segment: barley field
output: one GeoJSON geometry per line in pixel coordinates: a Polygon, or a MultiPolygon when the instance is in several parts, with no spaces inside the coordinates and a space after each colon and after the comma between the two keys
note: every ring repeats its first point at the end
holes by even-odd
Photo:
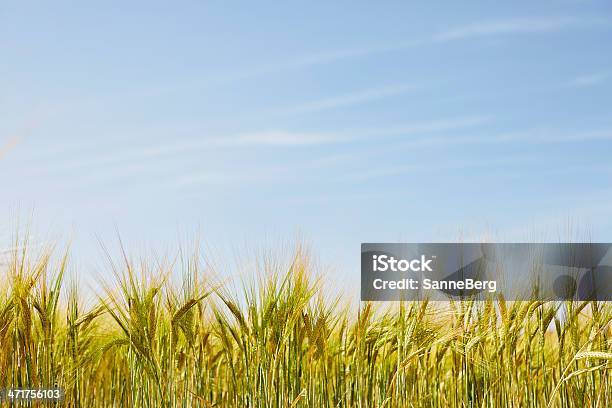
{"type": "Polygon", "coordinates": [[[36,403],[32,406],[105,407],[594,407],[612,407],[612,308],[609,303],[583,302],[506,302],[502,297],[483,302],[419,302],[384,304],[363,303],[351,306],[344,296],[330,296],[324,278],[314,276],[307,253],[298,247],[287,264],[264,258],[250,280],[235,286],[213,280],[197,253],[168,262],[157,260],[133,261],[126,255],[109,265],[105,289],[91,300],[83,300],[81,289],[68,274],[71,268],[67,255],[50,249],[32,253],[23,246],[7,254],[0,268],[0,379],[3,387],[63,387],[66,396],[62,403],[36,403]]]}

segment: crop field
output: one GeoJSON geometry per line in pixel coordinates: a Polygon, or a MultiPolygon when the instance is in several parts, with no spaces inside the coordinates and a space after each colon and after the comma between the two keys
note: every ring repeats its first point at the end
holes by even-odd
{"type": "Polygon", "coordinates": [[[114,407],[560,407],[612,407],[612,305],[600,302],[507,302],[501,297],[486,301],[366,303],[351,306],[348,300],[325,293],[325,279],[313,274],[307,253],[297,248],[287,264],[264,258],[252,272],[252,282],[245,281],[235,290],[210,278],[197,253],[168,262],[153,259],[136,262],[125,256],[108,268],[106,289],[86,302],[78,285],[69,276],[69,257],[44,249],[35,254],[23,249],[11,251],[0,268],[0,380],[3,388],[61,387],[66,392],[63,402],[35,402],[31,406],[114,407]]]}

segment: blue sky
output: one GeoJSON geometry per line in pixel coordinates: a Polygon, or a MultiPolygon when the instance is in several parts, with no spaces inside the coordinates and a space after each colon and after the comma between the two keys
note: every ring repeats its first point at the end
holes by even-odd
{"type": "Polygon", "coordinates": [[[112,246],[117,229],[131,250],[169,248],[180,238],[199,235],[213,251],[223,255],[241,247],[259,248],[304,237],[329,270],[330,282],[357,286],[360,242],[476,240],[485,233],[501,240],[525,240],[543,233],[554,238],[569,225],[588,230],[594,240],[612,241],[612,8],[607,2],[567,1],[517,3],[465,2],[440,6],[395,3],[233,4],[200,2],[173,4],[106,2],[98,4],[8,2],[0,5],[0,177],[4,192],[0,197],[0,239],[8,243],[18,217],[33,220],[35,240],[72,239],[76,263],[94,269],[99,265],[99,239],[112,246]]]}

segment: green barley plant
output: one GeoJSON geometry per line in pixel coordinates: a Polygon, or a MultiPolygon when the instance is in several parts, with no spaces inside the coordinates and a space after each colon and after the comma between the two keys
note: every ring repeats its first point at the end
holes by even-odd
{"type": "Polygon", "coordinates": [[[343,296],[330,297],[323,278],[314,275],[307,252],[298,246],[288,264],[264,258],[252,278],[233,291],[227,283],[215,283],[196,254],[170,261],[151,259],[135,262],[121,251],[121,261],[110,263],[106,285],[95,303],[82,301],[78,284],[68,278],[68,253],[55,256],[52,247],[30,254],[27,245],[16,245],[0,268],[0,388],[61,387],[65,393],[63,402],[35,403],[31,406],[102,407],[283,407],[601,407],[612,406],[612,308],[609,303],[584,301],[548,302],[539,301],[509,302],[502,297],[485,301],[362,303],[354,309],[343,296]]]}

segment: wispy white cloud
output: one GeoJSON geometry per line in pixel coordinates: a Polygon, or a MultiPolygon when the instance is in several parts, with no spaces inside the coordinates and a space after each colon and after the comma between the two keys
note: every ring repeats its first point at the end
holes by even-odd
{"type": "Polygon", "coordinates": [[[234,137],[219,138],[211,141],[210,147],[232,147],[265,146],[294,146],[317,145],[345,142],[351,139],[347,136],[338,133],[296,132],[278,130],[272,131],[255,132],[240,134],[234,137]]]}
{"type": "Polygon", "coordinates": [[[395,148],[411,148],[429,146],[449,146],[476,144],[507,144],[512,143],[535,144],[552,144],[595,141],[606,140],[612,140],[612,128],[603,128],[602,129],[575,131],[571,131],[555,129],[529,129],[525,130],[493,134],[467,135],[468,136],[447,135],[416,138],[396,145],[395,148]]]}
{"type": "Polygon", "coordinates": [[[569,85],[575,87],[587,87],[597,85],[602,83],[608,79],[608,74],[598,73],[596,74],[583,75],[575,78],[569,82],[569,85]]]}
{"type": "Polygon", "coordinates": [[[336,96],[306,103],[285,109],[281,109],[278,113],[287,113],[291,114],[300,113],[306,113],[333,109],[361,104],[368,102],[405,94],[421,87],[419,86],[404,84],[390,86],[365,90],[344,95],[336,96]]]}
{"type": "Polygon", "coordinates": [[[439,163],[432,167],[425,167],[419,164],[397,165],[387,166],[375,168],[370,167],[337,177],[335,180],[339,182],[362,182],[378,178],[398,176],[401,175],[419,173],[446,172],[452,170],[459,170],[484,167],[492,168],[504,166],[512,166],[525,164],[527,162],[534,161],[537,157],[521,155],[522,156],[513,156],[502,158],[475,160],[463,160],[447,161],[439,163]]]}
{"type": "Polygon", "coordinates": [[[489,137],[474,138],[474,142],[482,142],[505,143],[519,142],[529,144],[548,144],[567,143],[597,141],[612,140],[612,128],[601,128],[603,129],[571,131],[554,129],[537,129],[524,131],[504,133],[489,137]]]}
{"type": "Polygon", "coordinates": [[[212,171],[200,172],[202,171],[180,176],[172,183],[175,185],[182,188],[197,185],[221,185],[234,184],[239,181],[244,182],[247,177],[243,174],[242,176],[237,174],[229,174],[228,172],[212,171]]]}
{"type": "Polygon", "coordinates": [[[132,154],[142,158],[153,158],[191,152],[206,150],[213,150],[237,148],[258,147],[291,147],[319,145],[347,142],[350,138],[340,133],[328,132],[300,132],[281,130],[267,130],[263,131],[240,133],[232,136],[212,137],[206,137],[182,141],[135,150],[132,154]]]}
{"type": "Polygon", "coordinates": [[[450,118],[416,123],[400,126],[391,127],[359,128],[343,130],[322,132],[301,132],[278,130],[245,133],[227,137],[213,138],[190,144],[169,146],[151,151],[161,153],[175,151],[175,147],[181,150],[202,148],[225,147],[282,146],[300,146],[337,144],[363,141],[384,136],[407,136],[462,129],[477,126],[488,122],[490,118],[483,116],[466,116],[468,117],[450,118]]]}
{"type": "Polygon", "coordinates": [[[124,149],[120,152],[111,152],[95,156],[83,157],[73,161],[62,160],[61,169],[72,170],[83,168],[114,165],[124,163],[131,163],[142,160],[153,159],[207,150],[214,151],[221,149],[260,147],[293,147],[316,146],[365,141],[372,139],[380,140],[380,137],[389,137],[419,135],[462,129],[476,126],[489,122],[489,118],[482,116],[466,116],[468,117],[449,118],[392,127],[366,128],[360,128],[332,131],[309,132],[305,131],[269,130],[240,133],[229,136],[192,138],[159,145],[128,149],[124,149]]]}
{"type": "Polygon", "coordinates": [[[425,46],[471,39],[504,35],[550,33],[581,29],[588,30],[612,28],[612,19],[608,18],[592,16],[537,16],[530,17],[503,19],[494,19],[450,27],[428,35],[385,43],[343,48],[305,55],[276,60],[245,70],[227,73],[201,81],[197,80],[184,83],[158,87],[150,92],[155,94],[174,91],[206,85],[216,85],[229,83],[320,65],[328,64],[344,60],[368,57],[377,54],[400,51],[425,46]]]}
{"type": "Polygon", "coordinates": [[[430,133],[449,131],[475,127],[491,122],[492,118],[484,115],[467,116],[451,118],[446,118],[429,121],[420,122],[392,127],[375,128],[367,129],[362,129],[357,132],[363,136],[391,136],[395,135],[408,136],[430,133]]]}
{"type": "MultiPolygon", "coordinates": [[[[179,141],[168,144],[136,148],[89,157],[82,157],[72,162],[64,159],[54,165],[46,167],[40,171],[78,171],[79,177],[86,179],[90,173],[110,170],[109,178],[122,178],[123,171],[135,166],[138,173],[147,174],[151,168],[157,168],[160,159],[182,158],[187,154],[196,157],[206,154],[233,154],[234,149],[263,148],[267,147],[288,148],[347,144],[352,149],[344,149],[340,152],[311,159],[301,163],[294,163],[298,167],[313,170],[334,167],[347,163],[352,163],[404,149],[417,149],[429,147],[453,148],[464,145],[535,144],[552,144],[612,140],[612,128],[577,131],[550,129],[529,129],[520,131],[496,133],[487,133],[477,127],[490,122],[490,118],[482,116],[451,118],[391,127],[369,128],[324,132],[297,132],[281,130],[242,133],[225,137],[212,137],[194,140],[179,141]]],[[[271,174],[285,173],[287,169],[278,168],[271,172],[260,172],[239,166],[229,171],[214,167],[198,170],[191,174],[170,176],[178,186],[196,186],[202,184],[228,184],[268,179],[271,174]]],[[[416,170],[413,165],[387,168],[369,169],[365,174],[350,176],[354,179],[364,179],[387,176],[416,170]]]]}
{"type": "MultiPolygon", "coordinates": [[[[357,162],[365,159],[372,160],[376,157],[387,155],[392,152],[428,148],[437,148],[452,149],[460,146],[475,145],[507,145],[514,144],[535,145],[606,141],[612,140],[612,128],[604,128],[594,130],[572,131],[549,129],[530,129],[519,131],[499,133],[481,134],[427,134],[415,133],[413,137],[399,140],[395,143],[388,143],[370,147],[366,150],[354,150],[337,154],[333,154],[313,160],[311,164],[314,168],[357,162]]],[[[375,169],[371,170],[373,176],[378,175],[393,174],[396,170],[401,172],[412,170],[412,166],[375,169]]]]}
{"type": "MultiPolygon", "coordinates": [[[[304,131],[272,130],[240,133],[235,135],[218,137],[194,137],[163,144],[119,149],[114,144],[110,150],[101,150],[93,154],[91,150],[84,152],[72,152],[69,157],[55,156],[46,160],[41,160],[34,166],[26,166],[25,171],[32,173],[70,174],[70,183],[93,183],[108,182],[119,179],[132,179],[136,176],[143,177],[163,174],[159,166],[165,166],[161,160],[182,160],[186,157],[212,157],[224,154],[234,154],[235,149],[266,148],[285,148],[290,149],[356,143],[361,143],[414,136],[432,135],[438,132],[453,131],[474,127],[488,122],[490,118],[479,116],[462,117],[441,119],[398,126],[348,129],[316,132],[304,131]]],[[[286,173],[286,168],[277,168],[272,171],[263,173],[258,170],[237,166],[228,171],[215,166],[209,167],[204,166],[193,173],[163,176],[173,179],[172,183],[182,187],[204,185],[247,183],[257,180],[268,180],[274,175],[286,173]]],[[[334,165],[333,161],[323,157],[318,164],[315,159],[301,164],[310,170],[334,165]]],[[[169,129],[169,134],[174,133],[169,129]]]]}
{"type": "Polygon", "coordinates": [[[458,27],[442,31],[430,38],[432,42],[443,42],[469,39],[478,37],[493,36],[507,34],[517,34],[540,33],[555,32],[569,29],[584,28],[593,28],[603,26],[608,26],[612,23],[609,19],[595,18],[584,18],[563,16],[561,17],[534,17],[510,19],[481,22],[458,27]]]}
{"type": "Polygon", "coordinates": [[[390,52],[438,43],[466,40],[481,37],[518,34],[541,33],[549,33],[575,29],[593,29],[612,28],[612,19],[592,16],[581,17],[569,16],[538,16],[506,19],[497,19],[462,25],[445,29],[433,34],[402,41],[398,41],[382,45],[376,45],[341,49],[289,59],[285,61],[280,61],[261,68],[240,75],[240,79],[274,73],[281,71],[329,63],[346,59],[363,57],[379,53],[390,52]]]}
{"type": "Polygon", "coordinates": [[[220,186],[271,183],[291,180],[295,180],[296,174],[296,167],[291,171],[287,171],[287,167],[279,165],[271,165],[267,166],[259,166],[255,167],[249,166],[236,167],[223,169],[205,169],[183,174],[177,177],[168,179],[169,186],[174,188],[185,189],[203,186],[220,186]]]}

